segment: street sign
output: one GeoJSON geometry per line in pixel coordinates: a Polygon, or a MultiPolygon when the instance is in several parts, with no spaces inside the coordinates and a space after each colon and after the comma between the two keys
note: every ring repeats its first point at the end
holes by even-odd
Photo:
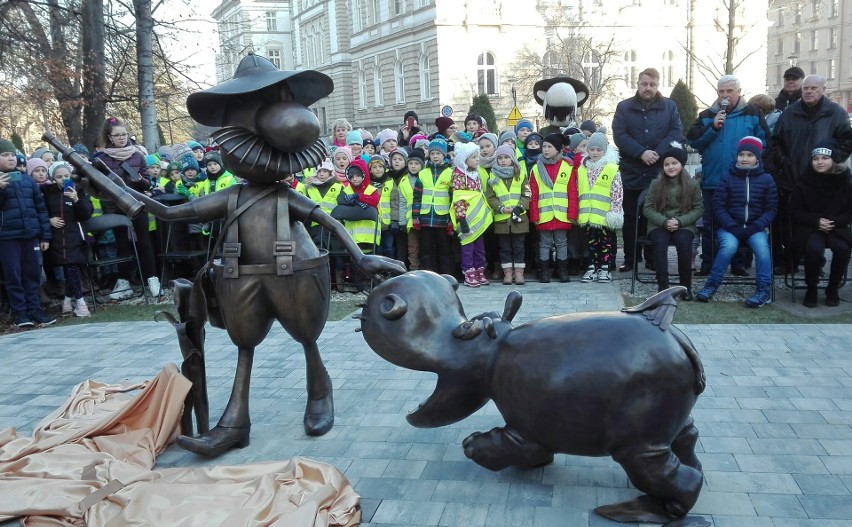
{"type": "Polygon", "coordinates": [[[517,107],[515,105],[508,115],[508,124],[513,127],[519,120],[523,118],[523,116],[517,107]]]}
{"type": "Polygon", "coordinates": [[[453,110],[451,106],[447,105],[445,105],[441,108],[440,112],[443,117],[449,117],[453,114],[453,110]]]}

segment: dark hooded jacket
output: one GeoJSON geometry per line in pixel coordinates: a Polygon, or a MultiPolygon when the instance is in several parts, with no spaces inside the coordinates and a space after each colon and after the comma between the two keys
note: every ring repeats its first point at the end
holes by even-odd
{"type": "MultiPolygon", "coordinates": [[[[28,175],[18,172],[20,176],[20,181],[10,181],[4,190],[0,190],[0,240],[36,239],[42,241],[48,241],[52,239],[52,235],[47,210],[42,193],[33,179],[28,175]]],[[[7,173],[16,179],[15,172],[7,173]]]]}
{"type": "Polygon", "coordinates": [[[819,219],[824,218],[834,221],[835,227],[827,236],[840,238],[852,246],[852,230],[849,225],[852,221],[852,174],[847,166],[836,164],[834,172],[827,174],[817,174],[811,167],[790,195],[790,213],[792,224],[792,242],[797,254],[803,249],[810,235],[819,231],[819,219]]]}
{"type": "Polygon", "coordinates": [[[47,254],[50,263],[57,266],[69,264],[78,265],[84,265],[87,259],[85,238],[80,222],[88,220],[93,215],[93,206],[89,198],[85,195],[80,187],[76,188],[79,198],[76,203],[64,195],[62,186],[55,184],[46,184],[41,186],[48,212],[49,217],[58,217],[64,220],[65,226],[61,228],[51,227],[53,238],[47,254]]]}

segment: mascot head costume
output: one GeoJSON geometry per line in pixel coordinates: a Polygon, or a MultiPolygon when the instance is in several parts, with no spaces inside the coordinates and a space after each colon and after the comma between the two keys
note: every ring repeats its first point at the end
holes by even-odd
{"type": "Polygon", "coordinates": [[[559,133],[559,129],[568,126],[576,125],[576,119],[577,109],[585,103],[589,95],[588,87],[582,81],[566,76],[558,76],[553,78],[540,80],[533,86],[533,94],[537,103],[543,106],[545,119],[554,130],[559,133]]]}

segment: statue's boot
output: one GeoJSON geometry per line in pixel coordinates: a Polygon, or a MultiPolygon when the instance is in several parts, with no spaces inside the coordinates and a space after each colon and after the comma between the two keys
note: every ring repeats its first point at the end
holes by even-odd
{"type": "Polygon", "coordinates": [[[303,344],[306,360],[307,402],[303,422],[306,435],[319,436],[326,434],[332,427],[334,423],[334,410],[332,381],[322,362],[316,342],[310,342],[303,344]]]}
{"type": "Polygon", "coordinates": [[[334,415],[333,392],[329,391],[325,397],[318,399],[308,399],[304,416],[304,428],[307,435],[314,436],[320,436],[325,434],[333,427],[334,421],[334,415]]]}
{"type": "Polygon", "coordinates": [[[215,457],[220,455],[232,448],[243,448],[249,445],[250,437],[250,427],[244,427],[238,428],[221,426],[217,425],[212,430],[197,437],[190,437],[182,435],[177,437],[176,442],[180,447],[188,451],[207,457],[215,457]]]}

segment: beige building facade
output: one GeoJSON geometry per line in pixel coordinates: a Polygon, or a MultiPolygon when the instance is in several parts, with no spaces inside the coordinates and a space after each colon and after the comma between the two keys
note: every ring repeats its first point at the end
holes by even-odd
{"type": "MultiPolygon", "coordinates": [[[[292,59],[292,69],[317,69],[333,78],[336,91],[312,107],[327,134],[333,121],[341,117],[374,133],[383,128],[400,128],[405,111],[414,110],[427,130],[432,131],[442,108],[451,107],[453,119],[463,120],[475,95],[487,93],[502,130],[515,103],[523,115],[544,126],[541,110],[532,97],[533,81],[562,72],[582,79],[589,84],[602,83],[595,120],[607,127],[617,102],[635,93],[636,75],[647,66],[662,71],[661,91],[667,95],[679,78],[691,84],[702,105],[715,99],[715,79],[724,72],[725,35],[718,31],[718,20],[729,18],[710,0],[398,0],[293,0],[289,2],[263,2],[256,0],[225,0],[212,14],[222,28],[223,18],[240,4],[262,14],[274,4],[287,4],[279,18],[290,32],[274,42],[292,41],[285,64],[292,59]]],[[[766,0],[757,0],[739,12],[737,53],[745,57],[737,69],[746,92],[764,92],[766,75],[766,0]]],[[[246,48],[246,37],[229,33],[229,49],[220,55],[246,48]]],[[[229,55],[230,70],[223,66],[219,80],[230,78],[239,53],[229,55]]],[[[252,36],[255,52],[263,53],[252,36]]]]}
{"type": "Polygon", "coordinates": [[[777,94],[783,87],[783,71],[792,66],[799,66],[808,74],[819,74],[827,78],[826,95],[852,113],[852,0],[822,0],[814,2],[781,0],[774,2],[769,12],[770,26],[767,39],[768,56],[767,81],[771,93],[777,94]]]}

